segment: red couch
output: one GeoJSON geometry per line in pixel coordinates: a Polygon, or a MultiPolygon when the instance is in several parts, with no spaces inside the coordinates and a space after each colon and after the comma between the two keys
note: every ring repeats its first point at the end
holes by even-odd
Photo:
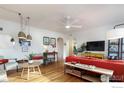
{"type": "Polygon", "coordinates": [[[82,64],[92,65],[103,68],[109,69],[114,71],[113,76],[113,78],[119,80],[124,81],[124,61],[122,60],[114,60],[100,59],[89,57],[83,57],[73,56],[70,56],[66,57],[66,62],[78,62],[82,64]]]}

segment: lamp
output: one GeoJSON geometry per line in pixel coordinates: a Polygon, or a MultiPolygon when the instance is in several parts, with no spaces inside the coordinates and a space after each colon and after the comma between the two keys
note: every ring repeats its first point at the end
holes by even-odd
{"type": "Polygon", "coordinates": [[[28,31],[27,40],[30,41],[32,40],[32,36],[30,34],[30,28],[29,23],[30,17],[27,17],[28,27],[28,31]]]}
{"type": "Polygon", "coordinates": [[[26,39],[26,36],[24,32],[23,31],[23,18],[21,14],[22,13],[18,13],[18,14],[20,18],[20,28],[21,30],[18,34],[18,38],[21,39],[26,39]]]}
{"type": "Polygon", "coordinates": [[[26,39],[26,36],[24,32],[20,31],[18,34],[18,38],[21,39],[26,39]]]}
{"type": "Polygon", "coordinates": [[[14,38],[11,38],[10,41],[11,41],[13,45],[15,45],[15,41],[14,38]]]}
{"type": "Polygon", "coordinates": [[[30,34],[28,35],[27,36],[27,40],[30,40],[28,41],[32,40],[32,38],[30,34]]]}

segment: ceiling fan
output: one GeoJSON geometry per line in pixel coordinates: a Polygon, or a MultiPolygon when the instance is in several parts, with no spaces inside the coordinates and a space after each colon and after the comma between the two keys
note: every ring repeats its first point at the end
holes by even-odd
{"type": "Polygon", "coordinates": [[[64,24],[64,28],[68,30],[69,29],[74,29],[72,28],[77,29],[81,29],[83,27],[81,26],[83,25],[79,24],[79,20],[78,19],[74,19],[70,16],[66,16],[66,18],[65,16],[62,22],[64,24]]]}

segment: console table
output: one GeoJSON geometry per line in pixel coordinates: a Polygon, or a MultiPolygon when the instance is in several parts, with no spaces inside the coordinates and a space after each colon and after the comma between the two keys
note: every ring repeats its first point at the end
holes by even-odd
{"type": "Polygon", "coordinates": [[[43,58],[44,64],[46,64],[50,62],[55,62],[57,58],[57,62],[58,60],[58,52],[44,52],[43,54],[44,60],[43,58]]]}
{"type": "Polygon", "coordinates": [[[85,79],[89,81],[96,82],[104,81],[105,82],[109,82],[109,78],[112,76],[114,71],[112,70],[102,68],[89,65],[76,63],[72,63],[68,62],[70,63],[65,62],[64,65],[64,72],[67,73],[74,75],[83,79],[85,79]],[[84,72],[88,71],[98,73],[102,76],[99,77],[95,77],[88,75],[84,72]]]}

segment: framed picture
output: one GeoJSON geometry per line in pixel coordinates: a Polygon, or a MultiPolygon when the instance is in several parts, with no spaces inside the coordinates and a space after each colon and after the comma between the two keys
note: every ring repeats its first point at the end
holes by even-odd
{"type": "Polygon", "coordinates": [[[22,39],[19,39],[20,46],[31,46],[31,41],[27,41],[22,39]]]}
{"type": "Polygon", "coordinates": [[[56,38],[50,38],[50,45],[53,45],[51,46],[56,47],[56,38]]]}
{"type": "Polygon", "coordinates": [[[49,37],[43,37],[43,45],[49,45],[50,41],[49,43],[49,37]]]}
{"type": "Polygon", "coordinates": [[[22,49],[22,52],[28,52],[28,47],[30,46],[30,42],[29,41],[25,41],[21,43],[22,45],[21,44],[22,49]]]}

